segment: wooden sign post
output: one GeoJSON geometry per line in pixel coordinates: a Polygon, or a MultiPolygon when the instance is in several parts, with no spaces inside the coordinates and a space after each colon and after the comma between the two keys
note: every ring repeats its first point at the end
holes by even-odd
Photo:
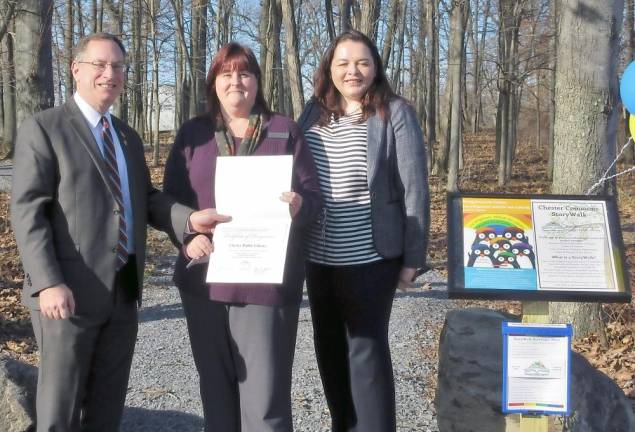
{"type": "MultiPolygon", "coordinates": [[[[522,307],[522,323],[534,323],[545,324],[549,323],[549,302],[534,301],[536,302],[526,301],[521,303],[522,307]]],[[[520,432],[548,432],[548,425],[549,417],[546,415],[532,415],[520,414],[520,432]]]]}

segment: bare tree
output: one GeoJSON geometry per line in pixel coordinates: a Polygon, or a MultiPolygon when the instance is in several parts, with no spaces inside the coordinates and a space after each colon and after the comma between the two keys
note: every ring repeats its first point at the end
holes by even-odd
{"type": "MultiPolygon", "coordinates": [[[[624,0],[608,0],[591,4],[583,0],[562,0],[560,30],[558,37],[558,65],[556,73],[556,106],[554,132],[554,168],[552,192],[562,194],[584,194],[602,175],[614,158],[617,126],[619,113],[617,104],[619,99],[617,73],[624,0]]],[[[575,338],[581,338],[592,332],[603,332],[599,304],[563,303],[550,303],[550,317],[553,322],[573,323],[575,338]]]]}
{"type": "Polygon", "coordinates": [[[22,0],[16,12],[14,57],[16,78],[16,113],[18,127],[22,120],[36,112],[52,107],[54,103],[53,74],[52,67],[51,38],[51,31],[53,8],[53,0],[22,0]]]}
{"type": "Polygon", "coordinates": [[[401,77],[403,54],[405,50],[405,43],[404,39],[405,35],[405,29],[407,20],[406,16],[408,4],[408,0],[401,0],[400,8],[398,12],[398,16],[396,18],[398,24],[400,22],[398,35],[395,42],[396,46],[395,52],[395,56],[393,56],[393,61],[391,79],[393,86],[401,94],[401,77]]]}
{"type": "Polygon", "coordinates": [[[450,11],[451,19],[451,37],[448,58],[448,76],[446,84],[446,89],[448,105],[449,123],[446,129],[446,140],[449,144],[448,172],[446,189],[451,192],[458,192],[458,178],[460,151],[460,145],[462,130],[462,104],[461,100],[463,80],[462,76],[465,48],[464,50],[465,28],[469,7],[469,0],[453,0],[450,11]]]}
{"type": "Polygon", "coordinates": [[[357,29],[376,42],[377,36],[378,24],[381,4],[381,0],[362,0],[360,10],[360,22],[357,29]]]}
{"type": "Polygon", "coordinates": [[[77,31],[76,36],[78,40],[85,36],[86,32],[84,26],[84,16],[82,8],[82,0],[76,0],[74,9],[75,13],[74,17],[76,21],[77,25],[77,31]]]}
{"type": "MultiPolygon", "coordinates": [[[[473,70],[473,80],[474,84],[473,89],[472,124],[474,134],[479,131],[482,115],[482,94],[483,86],[482,82],[483,66],[483,61],[485,54],[485,43],[486,39],[488,22],[490,14],[491,0],[485,0],[485,4],[483,10],[483,14],[481,18],[482,22],[480,29],[480,38],[479,42],[474,44],[475,49],[474,53],[473,70]]],[[[477,18],[474,23],[475,32],[476,34],[479,23],[477,18]]],[[[477,5],[478,8],[478,0],[477,5]]]]}
{"type": "Polygon", "coordinates": [[[72,96],[74,81],[71,73],[70,72],[70,66],[73,56],[72,50],[74,45],[73,40],[73,11],[74,9],[73,0],[66,0],[66,26],[64,30],[64,49],[66,54],[64,60],[64,71],[66,79],[65,86],[66,101],[72,96]]]}
{"type": "Polygon", "coordinates": [[[344,32],[348,30],[352,27],[351,22],[351,12],[353,0],[339,0],[340,24],[340,33],[344,32]]]}
{"type": "Polygon", "coordinates": [[[193,117],[203,112],[205,108],[205,92],[207,41],[207,0],[192,0],[191,9],[192,24],[191,43],[192,73],[193,71],[192,90],[192,95],[190,99],[190,103],[189,116],[193,117]]]}
{"type": "Polygon", "coordinates": [[[17,130],[16,101],[16,84],[14,56],[14,38],[12,33],[7,32],[1,41],[2,45],[2,58],[0,63],[1,67],[3,90],[2,95],[3,115],[3,133],[1,141],[0,156],[5,157],[11,157],[17,130]]]}
{"type": "Polygon", "coordinates": [[[434,149],[436,143],[437,117],[438,73],[437,75],[438,55],[438,41],[437,20],[439,0],[427,0],[427,13],[426,13],[428,37],[428,52],[426,97],[426,138],[428,153],[427,164],[428,162],[428,172],[432,172],[433,165],[435,160],[434,149]]]}
{"type": "Polygon", "coordinates": [[[228,43],[231,39],[231,22],[230,20],[232,12],[233,6],[233,0],[219,0],[217,10],[217,49],[228,43]]]}
{"type": "Polygon", "coordinates": [[[145,54],[145,39],[143,36],[143,17],[147,15],[145,12],[142,0],[133,0],[132,6],[131,27],[131,48],[129,56],[131,65],[132,78],[130,84],[130,116],[129,120],[133,128],[138,131],[142,137],[145,133],[145,120],[143,116],[144,110],[143,78],[146,69],[145,54]]]}
{"type": "Polygon", "coordinates": [[[547,173],[549,180],[553,180],[554,156],[554,142],[555,107],[556,79],[558,38],[559,8],[559,2],[553,2],[550,11],[550,19],[553,35],[551,41],[550,69],[549,102],[549,115],[548,162],[547,173]]]}
{"type": "Polygon", "coordinates": [[[390,59],[392,49],[394,33],[395,33],[395,28],[397,24],[400,8],[400,2],[406,0],[390,0],[389,13],[387,24],[387,27],[383,44],[382,55],[382,62],[386,68],[388,67],[390,59]]]}
{"type": "Polygon", "coordinates": [[[3,39],[7,31],[9,24],[13,18],[14,13],[17,2],[17,0],[4,0],[0,2],[0,11],[2,11],[2,18],[0,18],[0,41],[3,39]]]}
{"type": "Polygon", "coordinates": [[[288,80],[290,89],[293,115],[294,118],[299,117],[304,105],[304,100],[302,86],[302,78],[298,50],[299,44],[297,39],[294,12],[294,7],[293,0],[281,0],[283,22],[285,30],[286,61],[288,68],[288,80]]]}
{"type": "Polygon", "coordinates": [[[193,69],[192,59],[188,50],[186,40],[185,24],[183,14],[184,7],[182,0],[170,0],[175,17],[177,54],[178,61],[180,66],[176,72],[176,87],[179,97],[177,100],[177,111],[176,115],[180,121],[179,124],[189,118],[189,100],[191,97],[191,89],[194,76],[193,69]]]}
{"type": "Polygon", "coordinates": [[[260,27],[261,55],[260,65],[263,72],[263,91],[265,99],[270,105],[271,109],[279,112],[283,111],[284,105],[284,88],[282,76],[282,68],[280,42],[281,24],[281,12],[278,0],[264,0],[260,18],[260,27]]]}
{"type": "Polygon", "coordinates": [[[325,0],[325,12],[327,24],[327,28],[329,36],[329,40],[332,41],[335,37],[335,28],[333,16],[333,12],[332,1],[330,0],[325,0]]]}
{"type": "Polygon", "coordinates": [[[497,160],[499,164],[498,179],[499,187],[505,184],[511,179],[512,165],[514,152],[517,122],[517,113],[519,109],[518,50],[519,38],[519,32],[525,6],[525,0],[499,0],[499,79],[498,83],[499,89],[499,97],[497,117],[497,160]]]}

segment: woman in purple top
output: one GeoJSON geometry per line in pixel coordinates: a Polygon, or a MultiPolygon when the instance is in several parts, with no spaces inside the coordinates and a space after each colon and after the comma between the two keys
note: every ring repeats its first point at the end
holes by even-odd
{"type": "MultiPolygon", "coordinates": [[[[292,191],[282,193],[280,199],[289,203],[292,223],[282,284],[205,283],[206,265],[185,266],[191,259],[209,255],[213,250],[211,236],[192,235],[181,249],[175,268],[174,281],[179,289],[186,317],[193,355],[199,374],[206,431],[258,431],[292,431],[291,398],[291,375],[304,273],[303,241],[305,228],[314,220],[320,210],[321,202],[316,172],[311,153],[297,124],[288,118],[269,112],[260,85],[261,72],[252,50],[235,43],[230,43],[219,50],[213,60],[208,73],[206,91],[208,113],[184,123],[178,132],[165,169],[164,190],[192,208],[215,208],[214,186],[216,159],[218,155],[293,155],[292,191]]],[[[258,178],[245,171],[244,182],[259,182],[258,178]]]]}

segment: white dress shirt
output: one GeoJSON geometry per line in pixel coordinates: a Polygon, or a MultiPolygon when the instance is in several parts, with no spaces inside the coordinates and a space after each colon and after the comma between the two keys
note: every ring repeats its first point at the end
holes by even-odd
{"type": "Polygon", "coordinates": [[[104,156],[104,144],[102,136],[103,128],[100,117],[105,116],[109,123],[115,149],[117,164],[121,185],[124,207],[124,216],[126,224],[126,232],[128,240],[127,249],[129,254],[134,254],[135,249],[131,200],[128,175],[127,164],[118,136],[117,132],[113,124],[110,113],[101,114],[90,105],[76,92],[74,95],[74,100],[85,118],[94,137],[100,151],[104,156]]]}

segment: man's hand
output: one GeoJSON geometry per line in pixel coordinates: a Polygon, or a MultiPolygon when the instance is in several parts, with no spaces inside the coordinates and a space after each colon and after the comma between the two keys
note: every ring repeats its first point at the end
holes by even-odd
{"type": "Polygon", "coordinates": [[[40,291],[39,296],[39,302],[41,314],[47,318],[52,319],[66,319],[74,315],[75,311],[75,305],[72,291],[64,284],[58,284],[40,291]]]}
{"type": "Polygon", "coordinates": [[[213,244],[204,234],[200,234],[195,237],[187,244],[186,251],[187,256],[191,259],[199,259],[205,256],[209,256],[213,250],[213,244]]]}
{"type": "Polygon", "coordinates": [[[290,213],[292,218],[296,216],[300,210],[302,206],[303,200],[301,195],[295,192],[283,192],[281,196],[280,195],[280,200],[289,204],[290,213]]]}
{"type": "Polygon", "coordinates": [[[194,212],[189,217],[189,222],[193,230],[200,233],[213,233],[215,226],[219,223],[228,222],[231,220],[231,216],[218,214],[215,209],[206,209],[194,212]]]}
{"type": "Polygon", "coordinates": [[[398,284],[397,288],[403,291],[405,291],[408,289],[414,288],[415,286],[413,282],[416,272],[416,268],[403,267],[400,272],[398,284]]]}

